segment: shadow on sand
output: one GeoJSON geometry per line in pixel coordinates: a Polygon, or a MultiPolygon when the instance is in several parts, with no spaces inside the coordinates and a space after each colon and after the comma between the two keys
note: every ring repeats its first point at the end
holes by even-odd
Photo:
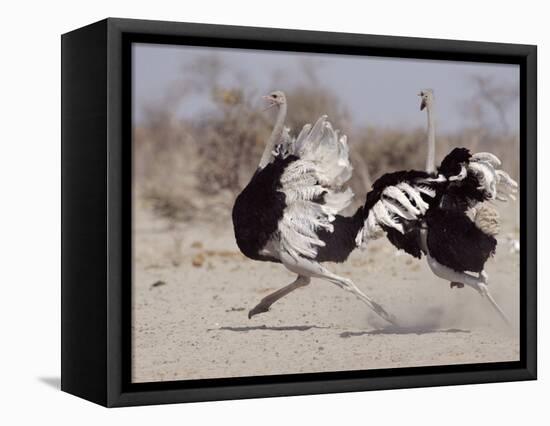
{"type": "MultiPolygon", "coordinates": [[[[420,335],[424,334],[441,333],[470,333],[470,330],[454,328],[444,329],[440,329],[435,327],[417,326],[390,326],[380,329],[361,331],[347,331],[340,333],[340,337],[345,338],[367,335],[371,335],[412,334],[420,335]]],[[[225,326],[217,328],[208,329],[207,331],[228,331],[239,332],[262,331],[307,331],[313,329],[333,329],[329,326],[305,325],[275,326],[260,325],[258,326],[225,326]]]]}
{"type": "Polygon", "coordinates": [[[423,335],[421,334],[444,333],[471,333],[467,330],[454,328],[447,329],[443,329],[421,326],[412,326],[408,327],[398,326],[389,326],[382,329],[366,331],[357,331],[355,332],[349,331],[341,333],[339,337],[346,338],[367,335],[379,335],[404,334],[402,335],[410,334],[423,335]]]}
{"type": "Polygon", "coordinates": [[[306,325],[284,326],[271,326],[261,325],[259,326],[246,326],[236,327],[226,326],[218,328],[213,329],[209,329],[206,331],[224,331],[245,332],[261,330],[276,331],[306,331],[312,329],[328,329],[332,327],[327,327],[312,325],[306,325]]]}

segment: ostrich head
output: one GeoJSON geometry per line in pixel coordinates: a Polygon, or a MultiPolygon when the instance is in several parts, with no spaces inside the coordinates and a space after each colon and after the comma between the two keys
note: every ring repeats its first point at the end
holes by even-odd
{"type": "Polygon", "coordinates": [[[433,90],[431,89],[422,89],[424,90],[420,91],[419,96],[421,97],[421,101],[420,110],[422,110],[427,107],[431,107],[433,105],[434,95],[433,90]]]}
{"type": "Polygon", "coordinates": [[[280,105],[286,104],[286,97],[283,91],[273,91],[268,95],[262,97],[267,100],[269,103],[268,109],[273,107],[276,106],[282,106],[280,105]]]}

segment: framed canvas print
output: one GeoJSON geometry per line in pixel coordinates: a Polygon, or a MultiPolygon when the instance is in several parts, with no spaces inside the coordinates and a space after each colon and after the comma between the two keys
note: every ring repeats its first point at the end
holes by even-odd
{"type": "Polygon", "coordinates": [[[117,19],[107,19],[62,36],[62,390],[101,404],[118,406],[536,379],[536,46],[117,19]]]}

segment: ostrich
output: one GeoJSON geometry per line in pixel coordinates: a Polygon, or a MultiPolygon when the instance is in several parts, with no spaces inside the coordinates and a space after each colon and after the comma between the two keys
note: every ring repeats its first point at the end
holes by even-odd
{"type": "Polygon", "coordinates": [[[364,215],[362,206],[350,218],[338,214],[351,203],[353,195],[350,189],[342,188],[351,176],[352,168],[349,160],[346,136],[341,136],[333,129],[326,116],[321,116],[313,126],[306,124],[295,139],[290,137],[288,129],[284,127],[287,105],[285,94],[280,91],[275,91],[264,97],[269,101],[269,108],[273,107],[278,110],[275,125],[266,145],[257,169],[248,184],[238,196],[233,207],[232,216],[236,241],[241,252],[250,259],[280,263],[298,276],[293,282],[265,297],[248,313],[249,318],[268,311],[273,303],[298,288],[308,285],[313,277],[324,279],[353,294],[387,322],[395,323],[393,316],[356,286],[350,279],[336,275],[321,265],[325,261],[343,262],[356,247],[355,240],[364,223],[364,215]]]}
{"type": "Polygon", "coordinates": [[[485,201],[514,199],[518,184],[505,172],[499,169],[501,163],[497,157],[489,153],[471,154],[466,148],[456,148],[444,158],[436,174],[431,172],[434,168],[435,136],[433,112],[433,91],[428,89],[421,92],[421,110],[426,108],[428,115],[428,154],[425,172],[410,171],[385,174],[373,184],[373,191],[367,195],[367,220],[362,234],[358,235],[358,244],[385,234],[393,245],[420,259],[424,254],[430,268],[435,275],[449,281],[452,288],[467,285],[477,290],[481,295],[486,297],[504,321],[508,322],[504,313],[490,294],[487,286],[488,276],[484,269],[485,262],[494,254],[497,243],[495,237],[499,227],[498,214],[494,208],[488,206],[485,201]],[[407,191],[407,197],[401,197],[399,189],[407,191]],[[478,273],[477,277],[467,272],[478,273]]]}
{"type": "MultiPolygon", "coordinates": [[[[420,111],[426,109],[427,123],[427,150],[426,165],[425,169],[427,173],[435,173],[435,128],[434,105],[434,93],[433,89],[423,89],[418,94],[421,98],[420,111]]],[[[456,287],[463,288],[464,284],[456,282],[451,282],[449,287],[453,288],[456,287]]]]}
{"type": "MultiPolygon", "coordinates": [[[[427,137],[428,144],[426,164],[426,171],[432,174],[435,170],[435,128],[434,105],[434,93],[433,89],[425,89],[420,91],[419,95],[421,98],[420,111],[426,109],[427,115],[427,137]]],[[[486,235],[495,236],[499,233],[499,213],[487,204],[479,204],[477,206],[473,206],[467,211],[469,219],[471,219],[486,235]]],[[[465,284],[458,282],[451,282],[449,287],[454,288],[454,287],[463,288],[465,284]]],[[[494,238],[489,241],[494,247],[493,252],[496,248],[496,241],[494,238]]],[[[489,275],[483,270],[480,272],[487,281],[489,275]]],[[[503,197],[497,196],[496,198],[502,201],[507,201],[507,197],[503,197]]],[[[515,182],[511,181],[513,191],[515,191],[515,182]]],[[[494,165],[500,166],[500,162],[497,158],[496,161],[494,165]]],[[[484,255],[478,255],[478,259],[485,259],[484,255]]],[[[510,198],[514,198],[513,192],[510,198]]]]}

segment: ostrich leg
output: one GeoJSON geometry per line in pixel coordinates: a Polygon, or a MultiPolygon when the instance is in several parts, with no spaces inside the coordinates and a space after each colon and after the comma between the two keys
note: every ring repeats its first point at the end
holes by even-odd
{"type": "Polygon", "coordinates": [[[342,289],[354,294],[357,298],[366,304],[380,317],[393,325],[397,325],[397,321],[395,317],[387,312],[383,307],[368,296],[359,289],[352,280],[339,276],[323,268],[323,270],[317,276],[335,284],[342,289]]]}
{"type": "Polygon", "coordinates": [[[324,279],[353,294],[373,310],[380,317],[390,323],[396,325],[396,320],[394,316],[390,314],[380,305],[363,292],[349,279],[337,275],[331,272],[315,261],[301,257],[297,258],[286,254],[281,254],[281,260],[285,267],[291,271],[306,276],[324,279]]]}
{"type": "Polygon", "coordinates": [[[421,238],[420,238],[422,247],[426,255],[427,261],[430,268],[435,275],[452,283],[459,283],[464,284],[478,291],[482,297],[486,297],[503,321],[509,325],[510,323],[507,317],[490,293],[487,286],[488,276],[485,271],[480,272],[479,278],[464,272],[459,272],[439,263],[434,258],[430,256],[427,245],[427,230],[423,228],[420,232],[421,238]]]}
{"type": "Polygon", "coordinates": [[[309,284],[311,280],[310,278],[306,276],[298,275],[295,281],[288,285],[268,295],[261,300],[254,308],[249,311],[248,316],[249,319],[258,314],[266,312],[270,309],[271,305],[281,298],[285,296],[295,290],[309,284]]]}
{"type": "Polygon", "coordinates": [[[427,255],[428,264],[434,274],[446,280],[453,282],[459,282],[471,287],[479,292],[481,296],[486,297],[493,307],[505,323],[510,324],[508,318],[489,292],[486,282],[487,278],[486,273],[481,273],[479,278],[463,272],[457,272],[439,263],[429,255],[427,255]]]}

